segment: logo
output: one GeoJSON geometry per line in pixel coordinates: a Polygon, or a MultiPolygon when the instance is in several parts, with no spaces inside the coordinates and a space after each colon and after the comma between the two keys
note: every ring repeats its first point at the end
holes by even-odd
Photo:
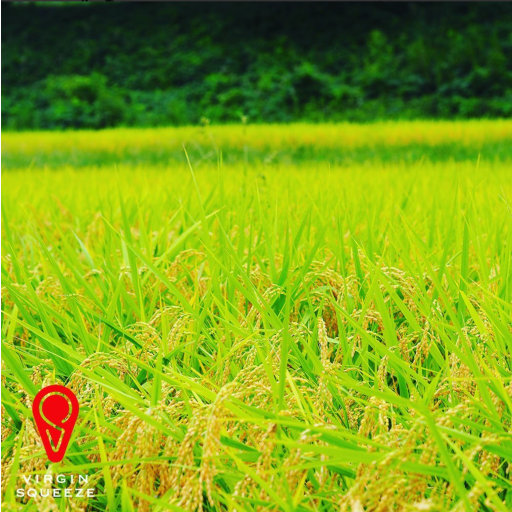
{"type": "Polygon", "coordinates": [[[34,419],[44,447],[49,460],[54,463],[59,462],[64,458],[77,418],[79,409],[78,401],[74,393],[69,389],[61,385],[50,385],[40,390],[35,397],[32,408],[34,419]]]}

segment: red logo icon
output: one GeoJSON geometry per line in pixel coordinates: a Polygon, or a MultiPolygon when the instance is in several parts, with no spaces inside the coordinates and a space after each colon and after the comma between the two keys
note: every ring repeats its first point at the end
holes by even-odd
{"type": "Polygon", "coordinates": [[[39,433],[42,439],[45,450],[50,461],[55,463],[61,461],[64,457],[66,451],[77,419],[79,408],[78,400],[73,392],[64,386],[60,385],[50,385],[40,390],[34,400],[32,408],[34,419],[39,433]]]}

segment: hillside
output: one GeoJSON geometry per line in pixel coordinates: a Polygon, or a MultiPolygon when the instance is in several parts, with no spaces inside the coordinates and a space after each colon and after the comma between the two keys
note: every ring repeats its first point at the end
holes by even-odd
{"type": "Polygon", "coordinates": [[[4,129],[99,128],[118,125],[145,126],[195,124],[204,118],[214,122],[237,122],[244,115],[252,122],[331,121],[368,121],[379,119],[508,117],[512,112],[512,62],[505,56],[512,55],[512,5],[507,3],[455,3],[451,4],[387,3],[240,3],[108,3],[63,5],[3,4],[2,43],[2,109],[4,129]]]}

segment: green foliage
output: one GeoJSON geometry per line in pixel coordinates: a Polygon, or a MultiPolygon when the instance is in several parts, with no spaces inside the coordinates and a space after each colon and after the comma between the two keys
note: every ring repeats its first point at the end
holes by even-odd
{"type": "Polygon", "coordinates": [[[4,7],[3,97],[3,126],[12,129],[32,128],[47,129],[78,127],[183,125],[197,123],[204,116],[217,123],[238,121],[243,114],[253,122],[330,121],[368,121],[380,119],[509,117],[512,113],[512,67],[507,55],[512,54],[512,6],[505,4],[413,4],[395,5],[319,4],[255,5],[219,4],[197,5],[186,4],[46,6],[36,4],[4,7]]]}
{"type": "Polygon", "coordinates": [[[101,128],[118,124],[124,120],[125,116],[126,105],[121,95],[114,89],[107,87],[106,77],[96,72],[88,76],[73,75],[69,76],[48,76],[44,92],[47,105],[48,126],[53,127],[50,123],[55,123],[55,127],[61,126],[77,128],[84,127],[101,128]]]}
{"type": "Polygon", "coordinates": [[[511,121],[381,123],[369,125],[228,126],[4,134],[2,149],[8,162],[21,164],[4,172],[2,195],[2,444],[3,510],[172,511],[235,511],[332,512],[355,510],[511,511],[512,405],[512,224],[511,121]],[[64,383],[76,393],[81,407],[72,445],[61,464],[49,464],[34,429],[30,405],[37,390],[50,383],[64,383]],[[96,490],[94,499],[67,498],[17,499],[15,490],[31,488],[22,477],[48,474],[87,474],[96,490]],[[363,163],[336,165],[324,156],[359,149],[368,157],[363,163]],[[180,166],[165,153],[167,147],[184,148],[188,151],[180,166]],[[270,167],[270,155],[279,150],[295,158],[270,167]],[[423,141],[412,162],[399,148],[423,141]],[[495,151],[500,141],[507,148],[501,155],[495,151]]]}
{"type": "Polygon", "coordinates": [[[28,91],[27,97],[21,97],[21,102],[15,101],[6,107],[15,114],[7,117],[7,128],[43,127],[51,129],[58,128],[103,128],[120,124],[126,120],[127,112],[127,104],[122,94],[115,88],[107,87],[107,78],[97,72],[87,76],[77,75],[55,76],[51,75],[28,91]]]}

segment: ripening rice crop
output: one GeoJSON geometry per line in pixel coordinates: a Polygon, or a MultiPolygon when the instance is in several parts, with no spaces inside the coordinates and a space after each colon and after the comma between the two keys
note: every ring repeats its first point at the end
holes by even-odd
{"type": "Polygon", "coordinates": [[[511,462],[512,350],[512,122],[487,122],[350,125],[242,126],[3,135],[2,323],[2,500],[6,510],[367,511],[506,511],[512,509],[511,462]],[[82,409],[64,462],[49,464],[34,426],[30,405],[37,390],[50,383],[63,383],[76,393],[82,409]],[[88,473],[95,499],[34,498],[21,503],[14,490],[26,485],[23,476],[88,473]]]}

